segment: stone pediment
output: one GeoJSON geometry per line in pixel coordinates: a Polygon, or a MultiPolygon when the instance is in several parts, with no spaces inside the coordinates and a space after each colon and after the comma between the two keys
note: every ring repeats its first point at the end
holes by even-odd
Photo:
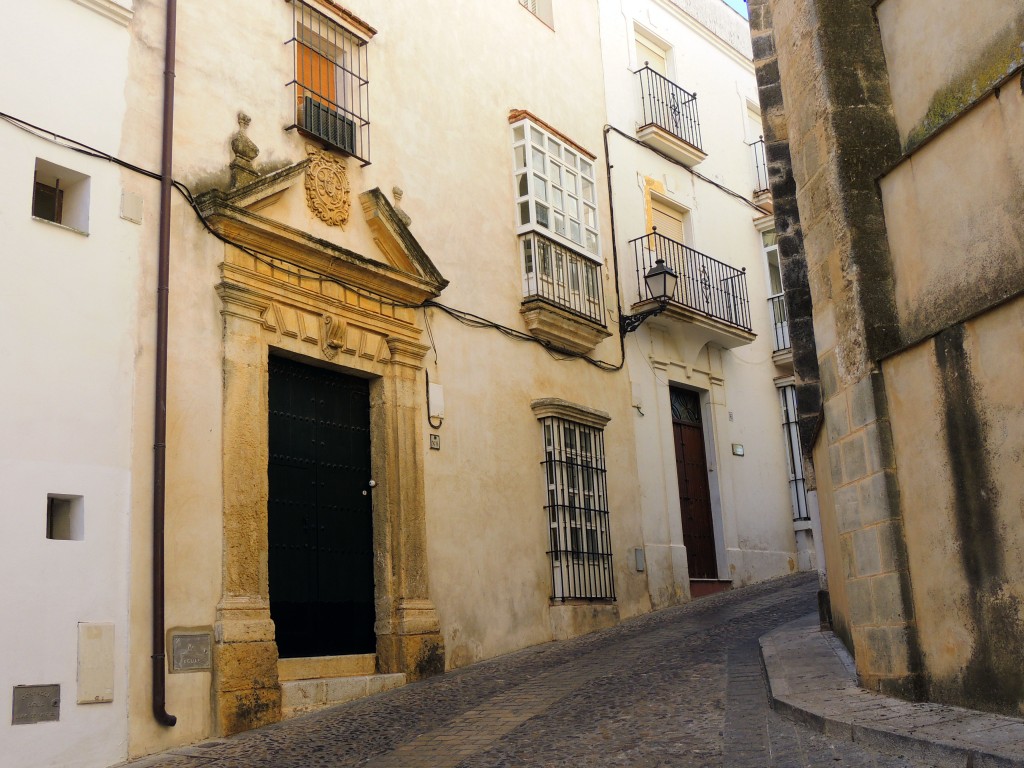
{"type": "MultiPolygon", "coordinates": [[[[399,213],[380,190],[375,188],[358,196],[372,239],[380,253],[380,259],[373,259],[306,231],[309,221],[281,221],[266,215],[268,209],[280,201],[291,190],[312,186],[306,181],[315,158],[307,159],[261,176],[250,182],[228,191],[212,190],[196,197],[196,206],[214,232],[231,243],[273,259],[278,259],[396,302],[416,305],[438,296],[448,283],[418,243],[399,213]]],[[[311,200],[309,216],[319,215],[311,200]]]]}

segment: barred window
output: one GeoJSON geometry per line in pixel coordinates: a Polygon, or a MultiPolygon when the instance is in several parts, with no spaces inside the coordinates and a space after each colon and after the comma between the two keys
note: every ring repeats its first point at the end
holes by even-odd
{"type": "Polygon", "coordinates": [[[547,490],[547,503],[545,507],[549,528],[549,557],[552,574],[552,600],[572,599],[613,600],[615,596],[613,579],[603,430],[566,419],[549,416],[541,419],[545,454],[544,465],[547,490]]]}
{"type": "Polygon", "coordinates": [[[374,31],[352,15],[348,17],[358,34],[300,0],[291,0],[293,7],[293,38],[289,41],[294,49],[294,77],[289,86],[294,90],[295,108],[295,126],[304,133],[364,162],[369,163],[369,127],[367,41],[374,31]]]}

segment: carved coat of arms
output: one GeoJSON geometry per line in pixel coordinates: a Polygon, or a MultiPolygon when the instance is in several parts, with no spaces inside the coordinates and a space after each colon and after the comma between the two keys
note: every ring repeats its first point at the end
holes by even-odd
{"type": "Polygon", "coordinates": [[[348,222],[351,204],[350,195],[350,186],[344,161],[326,151],[313,147],[306,147],[309,159],[305,177],[305,186],[308,206],[318,218],[330,225],[343,227],[348,222]]]}

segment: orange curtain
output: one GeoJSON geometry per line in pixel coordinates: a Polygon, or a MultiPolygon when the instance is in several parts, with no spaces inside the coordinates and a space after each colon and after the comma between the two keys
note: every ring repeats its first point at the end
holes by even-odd
{"type": "Polygon", "coordinates": [[[297,55],[296,68],[299,87],[298,99],[300,103],[305,95],[309,95],[316,101],[333,109],[337,109],[337,81],[334,62],[303,43],[297,42],[296,49],[297,55]]]}

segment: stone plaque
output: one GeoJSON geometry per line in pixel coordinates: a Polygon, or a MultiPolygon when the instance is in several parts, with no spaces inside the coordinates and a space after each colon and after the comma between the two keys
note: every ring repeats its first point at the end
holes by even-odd
{"type": "Polygon", "coordinates": [[[58,721],[60,710],[60,684],[48,684],[46,685],[27,685],[15,686],[13,690],[13,702],[12,725],[29,724],[50,721],[58,721]]]}
{"type": "Polygon", "coordinates": [[[212,669],[212,634],[208,632],[186,633],[172,635],[171,673],[193,672],[212,669]]]}

